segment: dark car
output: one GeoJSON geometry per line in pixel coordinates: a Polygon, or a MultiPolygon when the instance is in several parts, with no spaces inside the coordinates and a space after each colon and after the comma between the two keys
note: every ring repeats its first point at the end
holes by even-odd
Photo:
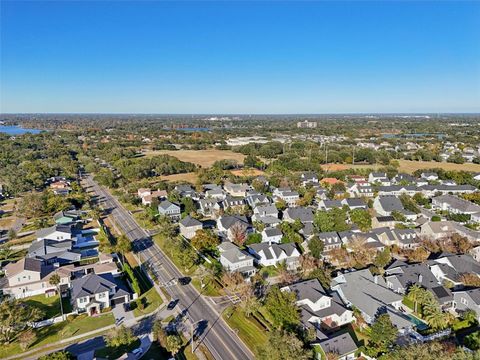
{"type": "Polygon", "coordinates": [[[179,280],[178,280],[181,285],[188,285],[190,283],[191,279],[190,277],[181,277],[183,278],[179,278],[179,280]]]}
{"type": "Polygon", "coordinates": [[[168,311],[169,310],[173,310],[177,304],[179,300],[177,299],[173,299],[175,300],[171,300],[167,306],[168,311]]]}

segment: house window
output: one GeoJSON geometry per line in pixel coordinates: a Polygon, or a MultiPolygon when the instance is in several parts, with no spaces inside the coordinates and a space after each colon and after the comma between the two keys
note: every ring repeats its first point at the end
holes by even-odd
{"type": "Polygon", "coordinates": [[[468,302],[467,299],[466,299],[462,297],[461,299],[461,303],[467,306],[468,306],[468,302]]]}
{"type": "Polygon", "coordinates": [[[104,298],[105,297],[105,293],[100,293],[98,297],[100,298],[104,298]]]}

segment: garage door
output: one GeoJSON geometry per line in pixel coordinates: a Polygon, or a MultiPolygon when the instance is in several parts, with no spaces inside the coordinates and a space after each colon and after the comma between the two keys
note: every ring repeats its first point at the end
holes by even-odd
{"type": "Polygon", "coordinates": [[[118,297],[120,298],[116,298],[112,299],[112,305],[116,305],[121,304],[125,302],[125,297],[118,297]]]}

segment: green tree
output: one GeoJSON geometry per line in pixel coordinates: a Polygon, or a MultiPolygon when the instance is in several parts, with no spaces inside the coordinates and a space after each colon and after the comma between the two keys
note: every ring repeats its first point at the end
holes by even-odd
{"type": "Polygon", "coordinates": [[[220,241],[217,235],[213,231],[206,229],[200,229],[202,230],[197,230],[194,236],[191,240],[191,244],[200,251],[211,251],[215,250],[220,241]]]}
{"type": "Polygon", "coordinates": [[[391,262],[392,258],[390,250],[387,246],[385,249],[377,253],[377,254],[374,260],[374,265],[382,269],[391,262]]]}
{"type": "Polygon", "coordinates": [[[58,351],[48,354],[44,355],[40,357],[39,356],[39,360],[72,360],[73,358],[72,354],[66,351],[58,351]]]}
{"type": "Polygon", "coordinates": [[[132,251],[132,244],[130,240],[124,235],[123,234],[117,238],[115,246],[115,250],[122,255],[122,258],[124,258],[124,255],[129,252],[132,251]]]}
{"type": "Polygon", "coordinates": [[[418,313],[418,304],[422,302],[424,298],[424,289],[420,286],[417,284],[415,284],[410,287],[408,291],[407,298],[414,302],[414,309],[415,313],[418,313]]]}
{"type": "Polygon", "coordinates": [[[397,337],[397,329],[394,327],[388,314],[380,314],[375,320],[371,327],[370,337],[368,341],[368,348],[373,356],[375,356],[380,353],[386,352],[391,345],[393,344],[397,337]]]}
{"type": "Polygon", "coordinates": [[[182,340],[180,336],[176,334],[172,334],[167,336],[166,340],[167,346],[167,350],[172,353],[172,356],[175,357],[175,356],[180,350],[182,346],[182,340]]]}
{"type": "Polygon", "coordinates": [[[39,308],[27,305],[15,299],[6,299],[0,303],[0,342],[4,342],[9,343],[20,333],[27,328],[29,323],[38,321],[43,318],[44,314],[39,308]]]}
{"type": "Polygon", "coordinates": [[[61,309],[61,314],[63,320],[63,305],[61,293],[59,285],[60,285],[61,280],[60,276],[56,273],[52,275],[49,280],[49,284],[54,285],[59,296],[59,300],[61,309]]]}
{"type": "Polygon", "coordinates": [[[308,244],[308,248],[311,254],[314,258],[319,259],[321,258],[324,250],[324,243],[318,236],[314,236],[309,242],[308,244]]]}
{"type": "Polygon", "coordinates": [[[363,232],[370,230],[372,225],[372,220],[370,214],[367,210],[363,209],[355,209],[351,211],[350,212],[350,217],[351,221],[359,227],[363,232]]]}
{"type": "Polygon", "coordinates": [[[281,329],[290,329],[298,325],[300,320],[299,312],[296,303],[296,295],[293,293],[280,290],[278,286],[273,286],[268,293],[265,300],[265,307],[269,312],[276,328],[281,329]]]}
{"type": "Polygon", "coordinates": [[[312,356],[311,351],[305,349],[303,342],[292,333],[278,331],[274,331],[269,336],[268,342],[259,349],[257,358],[260,360],[270,360],[274,359],[279,360],[304,360],[311,359],[312,356]]]}
{"type": "Polygon", "coordinates": [[[122,326],[113,328],[109,332],[105,337],[105,341],[108,347],[114,348],[121,346],[127,346],[133,343],[136,339],[131,329],[126,327],[123,324],[122,326]]]}
{"type": "Polygon", "coordinates": [[[480,349],[480,331],[477,331],[470,334],[465,337],[464,342],[465,346],[472,350],[476,350],[480,349]]]}

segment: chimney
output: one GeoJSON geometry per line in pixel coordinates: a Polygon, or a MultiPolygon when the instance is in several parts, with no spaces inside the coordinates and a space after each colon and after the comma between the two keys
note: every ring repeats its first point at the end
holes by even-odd
{"type": "Polygon", "coordinates": [[[378,284],[378,275],[374,275],[374,283],[377,284],[378,284]]]}
{"type": "Polygon", "coordinates": [[[422,283],[423,278],[422,274],[419,274],[418,278],[418,282],[421,283],[422,283]]]}

